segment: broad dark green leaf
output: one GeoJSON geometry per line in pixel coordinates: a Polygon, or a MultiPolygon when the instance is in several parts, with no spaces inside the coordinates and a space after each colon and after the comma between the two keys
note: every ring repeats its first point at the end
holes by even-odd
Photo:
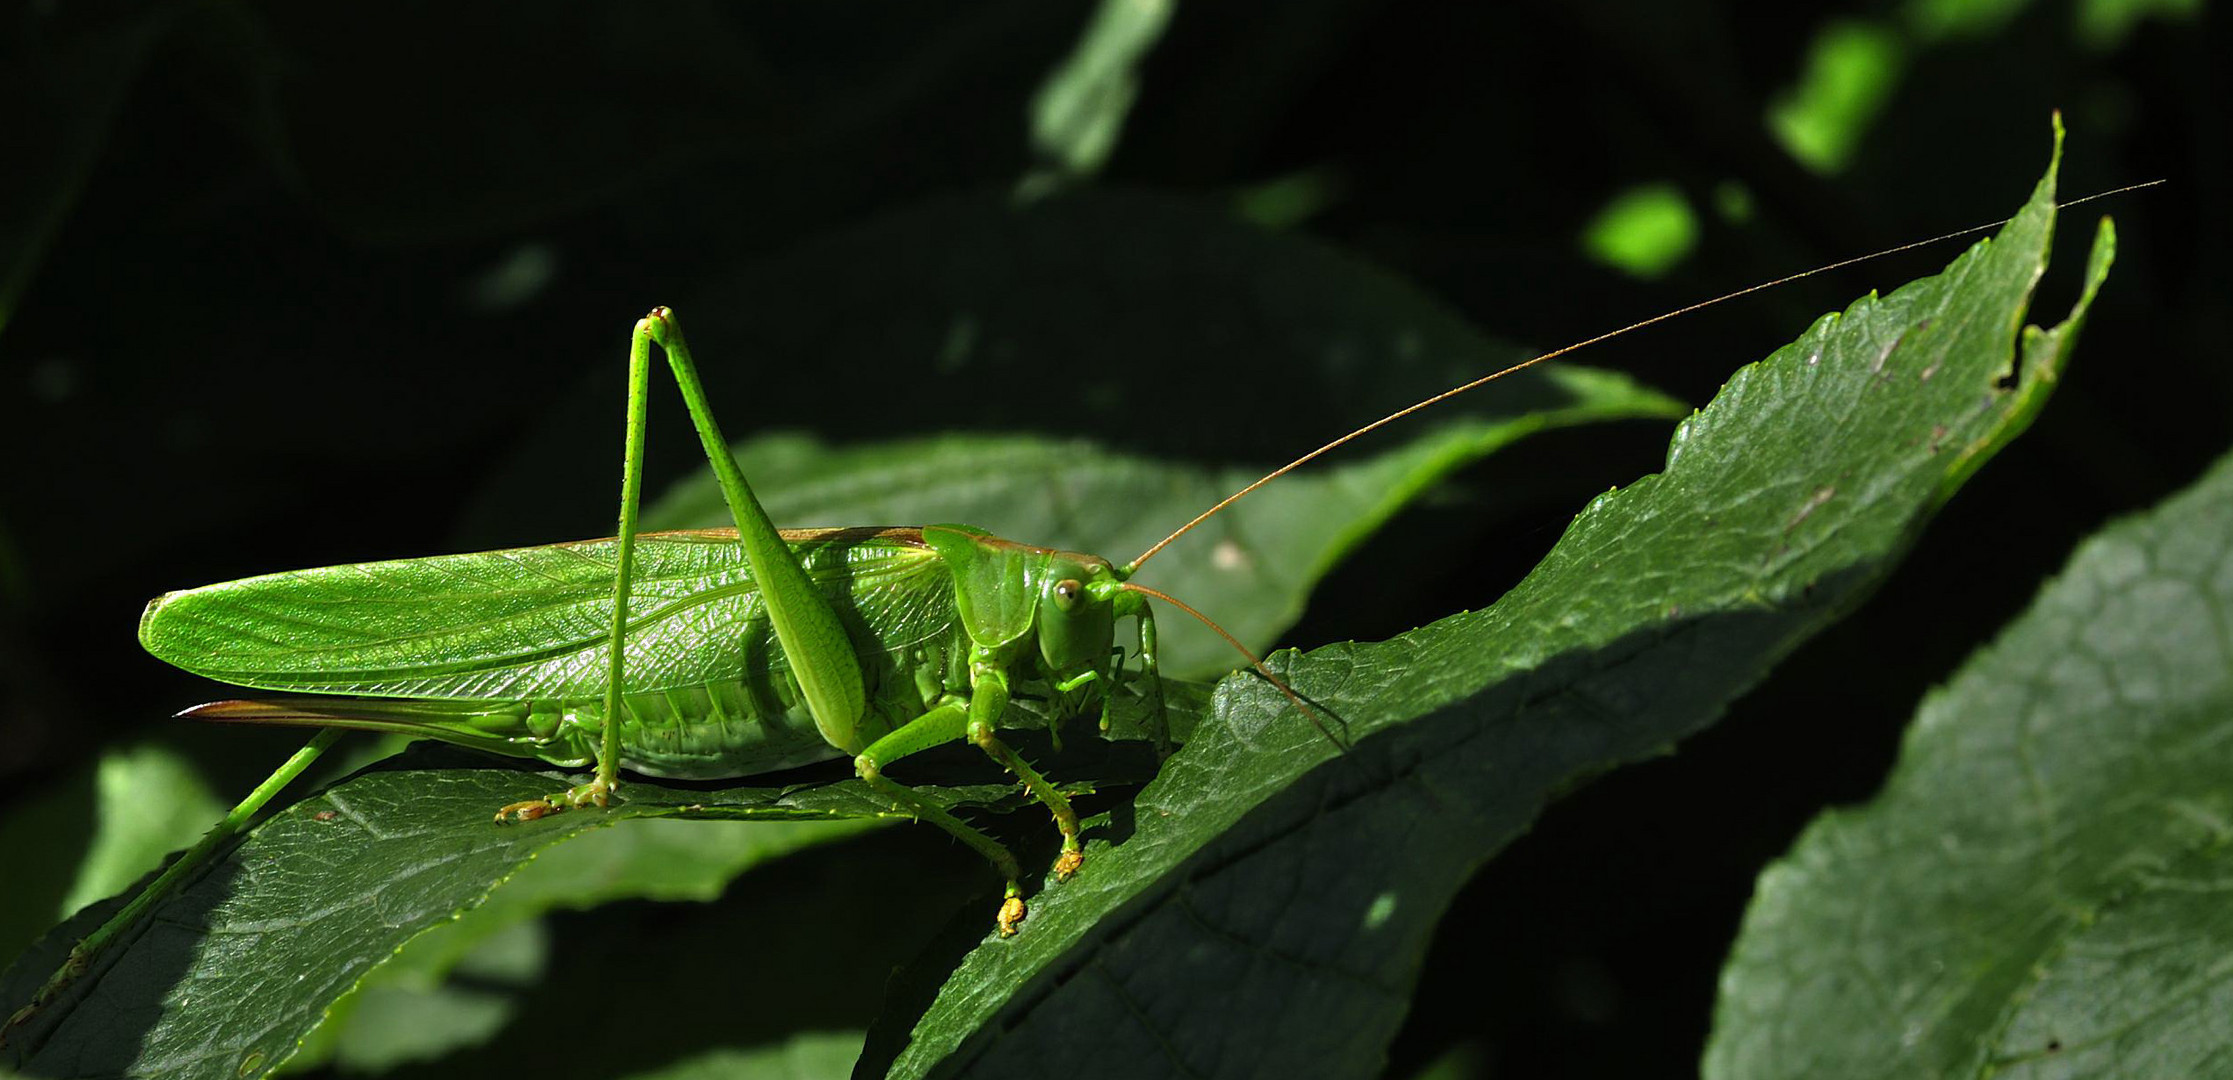
{"type": "MultiPolygon", "coordinates": [[[[254,1076],[286,1059],[332,1003],[407,941],[483,902],[494,888],[553,843],[636,818],[686,818],[725,821],[829,822],[904,818],[854,779],[833,780],[827,771],[796,780],[781,776],[753,785],[702,788],[630,783],[625,804],[605,813],[567,813],[519,826],[497,827],[489,820],[496,806],[561,791],[576,779],[563,774],[492,767],[458,752],[424,745],[279,812],[109,953],[100,965],[12,1037],[4,1063],[41,1076],[254,1076]]],[[[59,964],[69,945],[114,908],[101,904],[59,926],[0,977],[0,1002],[12,1013],[59,964]]],[[[624,872],[618,885],[538,877],[507,904],[523,915],[580,899],[653,894],[639,865],[624,872]]],[[[1013,808],[1020,802],[1014,787],[996,782],[924,789],[949,807],[1013,808]]],[[[720,866],[664,870],[676,894],[701,894],[720,866]]],[[[1143,775],[1145,747],[1133,755],[1099,762],[1095,775],[1143,775]]],[[[729,872],[771,851],[765,838],[727,862],[729,872]]],[[[636,864],[643,853],[623,848],[619,860],[636,864]]],[[[692,838],[693,858],[703,857],[706,840],[692,838]]],[[[427,963],[442,966],[439,945],[427,963]]]]}
{"type": "Polygon", "coordinates": [[[1296,688],[1340,720],[1355,749],[1336,753],[1258,679],[1226,679],[1192,740],[1137,797],[1120,843],[1094,842],[1079,878],[1040,897],[1026,933],[971,950],[922,1011],[895,1007],[873,1031],[861,1071],[907,1077],[1041,1075],[1055,1062],[1066,1076],[1375,1076],[1439,914],[1471,870],[1526,828],[1548,798],[1599,771],[1654,753],[1706,725],[1794,645],[1854,604],[1900,558],[1934,509],[2032,418],[2051,388],[2112,248],[2104,222],[2079,310],[2056,330],[2020,332],[2054,219],[2052,170],[2018,217],[1940,274],[1825,318],[1766,361],[1738,371],[1712,405],[1679,427],[1664,471],[1592,502],[1536,571],[1491,609],[1448,618],[1384,643],[1327,646],[1285,665],[1296,688]]]}
{"type": "Polygon", "coordinates": [[[1763,876],[1723,978],[1705,1073],[1714,1077],[1842,1076],[2153,1077],[2222,1075],[2233,1002],[2233,741],[2233,461],[2226,458],[2192,489],[2087,541],[2024,614],[1920,706],[1887,789],[1865,808],[1827,813],[1763,876]]]}
{"type": "Polygon", "coordinates": [[[487,984],[521,985],[544,976],[548,948],[539,918],[550,911],[583,909],[617,900],[710,901],[746,870],[789,852],[849,836],[878,823],[872,819],[851,818],[827,821],[717,821],[643,820],[624,828],[592,830],[543,850],[479,905],[417,937],[391,959],[373,969],[358,988],[332,1005],[292,1067],[330,1058],[355,1069],[379,1070],[404,1061],[426,1059],[484,1039],[513,1014],[513,996],[486,992],[487,984]],[[474,985],[458,986],[446,982],[454,971],[474,985]]]}

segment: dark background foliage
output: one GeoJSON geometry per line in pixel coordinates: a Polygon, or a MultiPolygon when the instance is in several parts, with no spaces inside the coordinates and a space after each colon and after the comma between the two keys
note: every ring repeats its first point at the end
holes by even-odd
{"type": "MultiPolygon", "coordinates": [[[[12,131],[0,194],[0,778],[21,798],[120,739],[145,736],[210,688],[141,654],[131,634],[141,604],[163,590],[289,567],[572,538],[610,531],[625,329],[651,303],[715,305],[749,326],[751,298],[716,289],[763,260],[931,197],[1010,187],[1037,167],[1027,129],[1033,92],[1076,41],[1092,6],[1017,1],[968,5],[392,5],[96,4],[20,6],[3,32],[12,131]]],[[[2229,317],[2226,92],[2200,2],[1758,5],[1621,1],[1518,5],[1254,1],[1182,6],[1139,73],[1139,98],[1097,184],[1170,192],[1317,237],[1412,280],[1495,336],[1544,348],[1800,268],[2000,217],[2037,176],[2056,107],[2072,131],[2061,188],[2071,195],[2164,176],[2171,185],[2093,208],[2120,218],[2123,251],[2069,380],[2035,428],[1954,502],[1881,595],[1796,656],[1722,724],[1666,759],[1607,778],[1562,803],[1475,882],[1445,925],[1390,1073],[1406,1075],[1453,1049],[1494,1071],[1620,1075],[1688,1072],[1703,1041],[1717,970],[1756,873],[1818,809],[1872,792],[1917,698],[2022,605],[2081,535],[2186,483],[2233,438],[2233,386],[2214,333],[2229,317]],[[1646,183],[1691,207],[1695,241],[1653,277],[1611,268],[1581,240],[1605,206],[1646,183]],[[1845,71],[1828,85],[1824,151],[1805,162],[1765,119],[1812,71],[1845,71]]],[[[984,405],[924,407],[930,358],[896,355],[871,370],[728,369],[710,387],[733,435],[779,425],[843,442],[978,425],[1088,436],[1147,453],[1272,464],[1337,432],[1301,424],[1279,381],[1202,372],[1143,394],[1186,405],[1082,431],[1060,402],[1065,373],[935,397],[984,405]]],[[[1475,470],[1330,579],[1287,644],[1381,637],[1493,597],[1532,564],[1586,497],[1658,466],[1665,428],[1636,424],[1553,434],[1475,470]],[[1402,534],[1438,536],[1463,556],[1425,573],[1402,534]]],[[[1820,277],[1634,336],[1588,356],[1693,403],[1823,311],[1945,263],[1947,248],[1820,277]]],[[[288,737],[170,731],[237,792],[285,753],[288,737]]],[[[665,397],[653,435],[652,490],[692,468],[689,436],[665,397]]],[[[2059,312],[2072,288],[2057,278],[2041,303],[2059,312]]],[[[750,342],[700,340],[707,357],[750,342]]]]}

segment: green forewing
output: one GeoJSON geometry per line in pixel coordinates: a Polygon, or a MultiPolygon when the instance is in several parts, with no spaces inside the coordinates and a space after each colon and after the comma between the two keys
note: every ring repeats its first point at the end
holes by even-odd
{"type": "MultiPolygon", "coordinates": [[[[532,700],[595,698],[605,691],[617,541],[607,539],[499,551],[340,566],[273,574],[165,595],[150,605],[141,623],[141,642],[154,656],[209,678],[258,689],[432,699],[532,700]]],[[[763,599],[734,536],[710,530],[640,537],[626,643],[626,692],[652,692],[697,686],[790,667],[768,631],[763,599]]],[[[951,598],[936,553],[900,533],[864,529],[821,533],[793,546],[854,637],[894,649],[933,639],[951,626],[951,598]]]]}

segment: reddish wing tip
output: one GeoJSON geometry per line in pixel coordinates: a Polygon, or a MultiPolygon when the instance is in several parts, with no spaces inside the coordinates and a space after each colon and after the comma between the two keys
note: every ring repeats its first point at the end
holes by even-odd
{"type": "Polygon", "coordinates": [[[215,722],[288,723],[319,722],[328,718],[314,715],[278,702],[247,700],[225,700],[201,704],[179,711],[173,718],[215,722]]]}

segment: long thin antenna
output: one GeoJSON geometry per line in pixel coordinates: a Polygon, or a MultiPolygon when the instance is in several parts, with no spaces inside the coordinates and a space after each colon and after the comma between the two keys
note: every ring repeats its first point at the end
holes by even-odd
{"type": "MultiPolygon", "coordinates": [[[[1504,377],[1576,351],[1684,315],[1760,291],[1863,262],[1997,228],[2014,219],[2008,218],[1853,257],[1751,286],[1654,316],[1528,359],[1420,401],[1356,429],[1313,450],[1267,474],[1209,508],[1148,549],[1124,568],[1129,575],[1176,539],[1244,497],[1293,470],[1360,437],[1414,413],[1504,377]]],[[[2104,191],[2058,204],[2058,211],[2104,198],[2164,184],[2168,180],[2160,179],[2104,191]]]]}

